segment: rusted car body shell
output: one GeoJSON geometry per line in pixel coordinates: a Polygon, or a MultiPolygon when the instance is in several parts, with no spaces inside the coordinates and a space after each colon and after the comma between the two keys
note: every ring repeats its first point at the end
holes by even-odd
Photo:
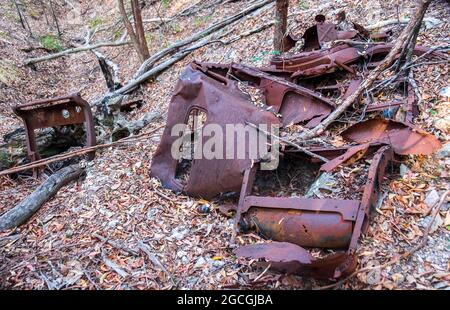
{"type": "MultiPolygon", "coordinates": [[[[20,117],[23,121],[25,126],[27,139],[27,146],[28,156],[31,162],[41,158],[36,144],[35,129],[76,124],[86,124],[86,146],[94,146],[96,142],[93,119],[91,109],[88,103],[81,98],[79,94],[70,94],[72,95],[34,101],[29,103],[18,105],[13,108],[14,113],[20,117]]],[[[88,159],[92,159],[95,155],[95,151],[88,154],[88,159]]]]}
{"type": "Polygon", "coordinates": [[[266,105],[273,107],[273,112],[281,115],[281,122],[284,127],[291,124],[306,122],[305,127],[310,128],[315,126],[336,107],[332,101],[325,98],[319,93],[314,92],[306,88],[269,74],[255,68],[233,63],[228,65],[224,64],[206,63],[194,63],[197,68],[207,74],[216,76],[220,76],[225,79],[244,81],[255,87],[262,89],[266,105]]]}
{"type": "MultiPolygon", "coordinates": [[[[193,63],[185,68],[180,77],[170,104],[166,126],[159,145],[153,157],[151,168],[151,175],[158,178],[165,187],[178,191],[184,190],[188,194],[209,199],[221,193],[239,191],[242,183],[243,172],[250,167],[252,162],[246,149],[245,159],[227,159],[224,153],[221,159],[210,160],[203,157],[199,159],[194,159],[188,181],[185,187],[175,177],[178,160],[173,158],[171,154],[172,143],[180,136],[171,134],[174,125],[187,123],[190,112],[196,109],[205,112],[207,116],[205,126],[209,124],[217,124],[226,132],[225,125],[230,124],[245,124],[249,122],[256,125],[263,124],[279,126],[279,121],[276,116],[269,112],[262,111],[250,102],[249,97],[238,89],[234,81],[216,76],[212,77],[197,69],[197,65],[193,63]]],[[[224,136],[223,149],[225,153],[227,140],[224,136]]],[[[235,139],[234,144],[236,153],[237,143],[235,139]]],[[[246,135],[247,145],[249,137],[246,135]]]]}

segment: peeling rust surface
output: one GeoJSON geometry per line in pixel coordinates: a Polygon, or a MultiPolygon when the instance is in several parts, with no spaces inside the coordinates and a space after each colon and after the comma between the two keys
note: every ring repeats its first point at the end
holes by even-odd
{"type": "MultiPolygon", "coordinates": [[[[152,160],[151,175],[158,178],[165,187],[177,191],[183,190],[188,194],[209,199],[219,194],[234,191],[239,191],[242,182],[243,172],[252,165],[247,151],[244,159],[227,159],[224,153],[222,159],[195,159],[192,164],[191,172],[186,187],[175,176],[178,161],[171,156],[171,146],[179,136],[171,136],[172,128],[177,124],[186,124],[190,113],[194,108],[206,112],[207,119],[205,124],[217,124],[225,131],[225,124],[244,124],[249,122],[257,125],[261,123],[278,125],[279,121],[272,113],[262,111],[251,103],[248,96],[240,91],[235,82],[220,75],[207,75],[198,69],[198,65],[194,63],[186,67],[181,75],[170,104],[167,122],[161,141],[152,160]]],[[[226,151],[226,138],[224,138],[223,152],[226,151]]]]}

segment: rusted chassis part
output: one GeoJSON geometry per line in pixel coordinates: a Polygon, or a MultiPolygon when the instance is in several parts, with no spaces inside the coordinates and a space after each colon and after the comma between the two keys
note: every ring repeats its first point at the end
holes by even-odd
{"type": "Polygon", "coordinates": [[[320,279],[338,278],[350,274],[355,270],[357,262],[356,252],[358,240],[361,234],[366,232],[371,214],[378,201],[382,182],[387,164],[393,157],[393,149],[389,146],[382,146],[374,155],[361,201],[328,199],[284,198],[260,197],[250,195],[255,176],[257,165],[245,172],[236,218],[236,229],[240,229],[247,225],[253,226],[260,234],[279,242],[244,246],[237,249],[236,254],[241,257],[258,258],[265,258],[273,268],[280,271],[314,277],[320,279]],[[339,250],[335,253],[318,259],[301,247],[328,248],[339,250]],[[280,251],[298,253],[297,257],[279,255],[280,251]]]}
{"type": "MultiPolygon", "coordinates": [[[[96,142],[93,117],[89,104],[81,98],[79,94],[70,94],[72,95],[58,97],[49,99],[39,100],[24,104],[18,105],[13,108],[14,113],[20,117],[23,121],[25,126],[27,139],[27,150],[30,161],[35,161],[40,159],[40,155],[38,151],[34,130],[37,129],[56,126],[61,126],[86,123],[86,146],[94,146],[96,142]]],[[[88,160],[93,159],[95,155],[95,151],[88,154],[88,160]]]]}

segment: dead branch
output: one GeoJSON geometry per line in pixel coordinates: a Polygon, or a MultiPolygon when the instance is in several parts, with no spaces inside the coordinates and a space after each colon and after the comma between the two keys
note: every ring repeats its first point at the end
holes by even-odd
{"type": "Polygon", "coordinates": [[[98,51],[94,50],[91,51],[96,55],[94,56],[96,56],[107,85],[109,91],[113,91],[121,87],[118,73],[118,65],[113,62],[109,59],[103,54],[98,51]]]}
{"type": "Polygon", "coordinates": [[[70,49],[69,49],[56,53],[40,57],[26,59],[25,62],[26,65],[30,65],[45,61],[46,61],[61,57],[71,54],[86,51],[93,50],[102,47],[112,47],[125,45],[131,43],[127,41],[118,41],[116,42],[102,42],[90,45],[87,45],[70,49]]]}
{"type": "Polygon", "coordinates": [[[30,195],[23,200],[16,206],[12,209],[8,211],[0,217],[0,231],[14,228],[24,223],[29,218],[47,201],[56,194],[59,189],[71,181],[76,179],[83,173],[84,169],[77,164],[65,167],[53,174],[46,180],[30,195]]]}
{"type": "Polygon", "coordinates": [[[315,137],[323,133],[327,127],[339,117],[349,107],[353,104],[353,102],[363,94],[365,90],[369,88],[383,71],[389,67],[394,61],[399,52],[406,47],[412,32],[416,25],[421,22],[421,18],[426,10],[431,0],[422,1],[414,16],[403,30],[392,49],[386,57],[369,75],[360,85],[353,94],[346,99],[324,120],[317,126],[308,132],[304,132],[297,136],[297,139],[304,140],[315,137]]]}
{"type": "Polygon", "coordinates": [[[267,131],[261,129],[257,126],[255,124],[249,123],[247,122],[246,124],[254,128],[263,133],[287,144],[294,147],[299,150],[310,156],[318,159],[324,162],[328,162],[330,161],[326,158],[312,152],[304,148],[297,144],[285,139],[275,135],[267,131]]]}
{"type": "Polygon", "coordinates": [[[174,286],[176,286],[177,285],[172,275],[164,266],[159,260],[148,245],[141,241],[140,240],[138,248],[148,255],[148,257],[152,263],[153,264],[162,270],[169,278],[174,286]]]}
{"type": "Polygon", "coordinates": [[[285,48],[286,45],[284,41],[286,40],[287,22],[289,1],[285,0],[276,0],[275,19],[274,35],[273,42],[274,50],[277,51],[282,52],[286,51],[285,48]]]}
{"type": "Polygon", "coordinates": [[[135,79],[141,76],[151,68],[152,68],[154,64],[167,55],[168,55],[182,47],[194,42],[212,33],[222,29],[226,26],[240,19],[250,13],[274,1],[275,0],[262,0],[243,10],[242,11],[222,20],[203,30],[189,37],[176,42],[168,47],[156,53],[149,58],[144,62],[142,64],[135,74],[134,77],[135,79]]]}
{"type": "Polygon", "coordinates": [[[153,68],[134,78],[130,81],[123,87],[110,94],[111,98],[112,97],[125,94],[130,92],[136,87],[150,78],[154,77],[174,64],[185,57],[193,51],[207,45],[216,42],[220,42],[218,39],[224,35],[219,35],[204,39],[189,47],[185,49],[181,50],[153,68]]]}

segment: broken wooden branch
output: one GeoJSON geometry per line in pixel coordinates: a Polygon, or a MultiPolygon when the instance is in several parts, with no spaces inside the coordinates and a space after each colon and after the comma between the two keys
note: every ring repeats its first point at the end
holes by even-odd
{"type": "Polygon", "coordinates": [[[412,32],[416,25],[416,24],[421,22],[422,13],[427,10],[429,0],[427,1],[422,1],[413,18],[409,22],[402,32],[387,56],[385,58],[364,80],[355,91],[346,99],[317,126],[308,132],[304,132],[297,136],[296,139],[301,140],[309,139],[317,136],[323,133],[328,126],[332,123],[345,111],[352,105],[357,98],[358,98],[373,84],[380,74],[392,64],[396,58],[397,54],[406,47],[412,32]]]}
{"type": "Polygon", "coordinates": [[[174,52],[180,48],[201,39],[206,36],[214,32],[218,31],[222,29],[226,26],[240,19],[246,15],[274,1],[275,0],[262,0],[231,16],[222,20],[203,30],[187,38],[181,40],[174,43],[168,47],[156,53],[149,58],[144,62],[142,64],[135,74],[133,79],[136,79],[141,76],[154,66],[153,65],[164,57],[174,52]]]}
{"type": "Polygon", "coordinates": [[[26,59],[25,62],[26,65],[30,65],[54,59],[65,56],[71,54],[87,51],[103,47],[112,47],[126,45],[130,43],[131,42],[125,41],[119,41],[115,42],[102,42],[90,45],[87,45],[79,47],[64,50],[60,52],[40,57],[26,59]]]}
{"type": "Polygon", "coordinates": [[[275,135],[269,132],[259,128],[259,127],[254,124],[250,123],[247,122],[246,124],[254,128],[263,133],[289,145],[292,146],[297,149],[312,157],[316,158],[324,162],[328,162],[330,161],[326,158],[310,151],[293,142],[275,135]]]}
{"type": "Polygon", "coordinates": [[[172,275],[164,266],[159,260],[148,245],[141,241],[140,241],[138,246],[140,250],[147,254],[148,257],[151,262],[165,273],[169,278],[174,286],[176,286],[177,285],[172,275]]]}
{"type": "Polygon", "coordinates": [[[166,60],[149,70],[138,76],[134,78],[121,88],[110,94],[111,97],[114,97],[118,95],[122,95],[130,92],[136,87],[147,80],[159,74],[163,71],[167,69],[175,63],[179,61],[195,50],[212,43],[217,42],[220,36],[217,37],[213,36],[212,38],[208,38],[204,39],[185,49],[181,50],[170,57],[166,60]]]}
{"type": "Polygon", "coordinates": [[[76,179],[83,173],[84,169],[77,164],[65,167],[53,174],[46,180],[31,194],[23,200],[16,206],[2,215],[0,218],[0,231],[14,228],[24,223],[29,218],[47,201],[54,196],[61,187],[76,179]]]}

